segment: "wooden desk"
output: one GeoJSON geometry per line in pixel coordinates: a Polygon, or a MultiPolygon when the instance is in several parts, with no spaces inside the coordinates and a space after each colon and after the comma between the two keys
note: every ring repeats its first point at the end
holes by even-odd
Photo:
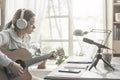
{"type": "Polygon", "coordinates": [[[115,68],[115,71],[114,71],[111,69],[110,68],[106,69],[104,68],[103,64],[104,63],[100,60],[97,65],[97,69],[96,69],[93,67],[90,71],[83,69],[82,68],[80,73],[72,73],[58,72],[59,69],[63,68],[67,65],[72,65],[79,66],[84,64],[79,64],[73,63],[75,64],[71,63],[73,64],[69,63],[66,62],[66,61],[63,63],[56,69],[44,78],[46,80],[120,80],[120,57],[113,57],[112,59],[112,63],[111,63],[114,68],[115,68]]]}

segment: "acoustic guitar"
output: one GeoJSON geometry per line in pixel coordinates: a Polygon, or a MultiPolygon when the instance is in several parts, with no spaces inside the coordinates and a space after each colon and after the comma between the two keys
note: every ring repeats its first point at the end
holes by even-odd
{"type": "Polygon", "coordinates": [[[11,59],[22,66],[24,68],[24,72],[21,76],[15,77],[14,78],[11,72],[10,74],[10,71],[8,69],[1,66],[0,67],[0,80],[31,80],[32,78],[32,77],[28,70],[28,67],[32,65],[41,61],[43,61],[52,57],[53,53],[52,52],[46,55],[45,55],[38,57],[32,58],[31,53],[27,50],[23,48],[12,51],[9,51],[3,48],[0,48],[1,51],[5,54],[11,59]]]}

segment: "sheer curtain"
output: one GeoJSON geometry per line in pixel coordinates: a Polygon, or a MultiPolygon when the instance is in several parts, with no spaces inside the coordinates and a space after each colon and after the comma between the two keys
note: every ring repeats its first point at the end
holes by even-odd
{"type": "Polygon", "coordinates": [[[32,10],[35,14],[36,15],[35,19],[36,17],[36,21],[35,24],[36,28],[32,35],[33,39],[32,37],[32,42],[39,42],[40,34],[40,28],[42,25],[43,19],[44,19],[47,6],[47,0],[6,0],[6,14],[4,15],[6,15],[5,19],[5,23],[8,23],[12,18],[14,14],[17,9],[23,9],[23,8],[32,10]]]}
{"type": "MultiPolygon", "coordinates": [[[[99,42],[104,41],[105,41],[105,33],[99,33],[99,30],[106,30],[106,10],[105,12],[106,7],[106,3],[105,2],[107,1],[103,0],[72,0],[73,12],[72,10],[73,16],[73,23],[74,25],[73,29],[79,29],[83,31],[88,31],[88,32],[92,30],[93,29],[98,29],[98,31],[92,33],[92,32],[82,37],[77,37],[78,38],[78,42],[74,42],[74,54],[81,55],[85,54],[89,56],[90,56],[93,52],[95,48],[95,52],[97,50],[96,46],[83,42],[82,39],[84,37],[86,37],[94,41],[98,41],[99,39],[99,42]]],[[[76,35],[74,38],[74,40],[76,40],[75,37],[76,39],[76,35]]]]}

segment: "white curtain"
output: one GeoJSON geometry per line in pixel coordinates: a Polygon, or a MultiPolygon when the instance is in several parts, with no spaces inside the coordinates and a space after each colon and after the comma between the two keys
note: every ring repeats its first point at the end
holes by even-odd
{"type": "Polygon", "coordinates": [[[36,28],[32,35],[32,41],[34,42],[38,42],[40,37],[40,28],[42,25],[43,19],[44,19],[47,6],[47,0],[6,0],[6,14],[4,15],[6,15],[5,19],[5,23],[8,23],[11,19],[12,21],[12,18],[14,14],[16,11],[17,10],[21,8],[22,10],[23,8],[32,10],[35,14],[36,15],[35,19],[36,17],[36,21],[35,24],[36,28]]]}
{"type": "MultiPolygon", "coordinates": [[[[73,8],[72,6],[73,12],[72,10],[73,14],[73,23],[74,25],[73,30],[78,29],[82,30],[83,31],[88,31],[88,32],[92,30],[93,29],[97,29],[97,31],[93,32],[90,33],[82,37],[86,37],[94,41],[96,41],[102,43],[102,41],[105,41],[105,33],[100,33],[99,34],[100,30],[105,30],[106,28],[106,17],[105,8],[106,10],[105,0],[72,0],[72,4],[73,8]]],[[[93,51],[96,51],[96,46],[86,43],[82,40],[80,36],[79,35],[78,39],[81,39],[77,41],[81,44],[75,43],[74,44],[73,51],[78,55],[87,54],[85,55],[91,56],[91,54],[96,53],[93,51]]],[[[76,39],[76,36],[75,37],[76,39]]]]}

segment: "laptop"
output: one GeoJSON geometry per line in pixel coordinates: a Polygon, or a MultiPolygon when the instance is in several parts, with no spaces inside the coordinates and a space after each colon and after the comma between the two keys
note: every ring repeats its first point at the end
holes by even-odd
{"type": "MultiPolygon", "coordinates": [[[[76,63],[87,64],[92,63],[97,53],[98,47],[95,45],[88,44],[88,45],[92,45],[90,46],[94,48],[91,49],[91,53],[90,51],[86,51],[85,55],[86,54],[91,54],[88,56],[71,56],[65,61],[68,63],[76,63]]],[[[104,41],[99,40],[101,41],[97,41],[97,42],[102,43],[104,41]]],[[[87,50],[88,50],[88,49],[87,48],[87,50]]]]}

